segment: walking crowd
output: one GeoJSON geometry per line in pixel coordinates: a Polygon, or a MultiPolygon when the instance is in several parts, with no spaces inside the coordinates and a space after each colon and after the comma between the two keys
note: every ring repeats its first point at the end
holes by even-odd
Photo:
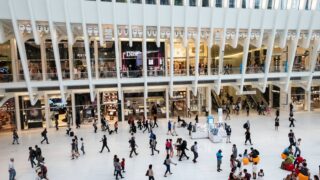
{"type": "MultiPolygon", "coordinates": [[[[148,119],[143,116],[137,119],[130,117],[128,121],[128,129],[131,136],[128,140],[128,145],[129,159],[139,155],[138,148],[147,148],[138,146],[139,142],[135,138],[135,133],[148,134],[145,138],[149,140],[150,156],[157,156],[161,152],[165,152],[165,157],[163,161],[164,169],[163,178],[173,174],[172,165],[176,166],[183,161],[188,161],[191,155],[193,164],[197,165],[199,154],[199,145],[197,141],[193,141],[192,143],[188,143],[188,139],[184,139],[178,136],[176,128],[186,129],[183,131],[190,136],[194,132],[194,128],[199,122],[199,118],[197,114],[193,122],[187,122],[178,115],[177,121],[169,120],[167,124],[167,130],[165,142],[158,142],[155,128],[159,128],[156,110],[152,109],[152,116],[148,119]]],[[[249,148],[245,148],[241,154],[236,144],[231,145],[231,155],[224,155],[222,148],[216,152],[217,172],[222,172],[222,164],[226,158],[229,159],[230,167],[228,180],[237,180],[264,179],[264,170],[260,166],[260,153],[257,148],[253,147],[250,121],[248,119],[243,126],[244,130],[244,146],[248,144],[249,148]]],[[[290,172],[283,180],[303,180],[312,179],[307,164],[307,160],[302,157],[301,150],[302,139],[295,136],[293,129],[291,129],[288,135],[289,140],[289,144],[280,155],[282,159],[281,168],[290,172]]],[[[108,145],[108,138],[118,134],[118,122],[113,122],[113,127],[103,116],[100,121],[101,126],[100,128],[103,134],[100,142],[102,146],[98,153],[103,153],[104,149],[107,149],[108,153],[113,153],[113,163],[115,179],[125,178],[126,168],[126,161],[124,157],[120,158],[118,153],[114,152],[108,145]]],[[[48,171],[41,148],[37,145],[34,148],[29,146],[29,155],[28,159],[37,176],[37,180],[48,179],[47,175],[48,171]]],[[[78,159],[79,155],[86,156],[85,145],[85,138],[81,137],[79,139],[69,125],[66,130],[66,136],[70,138],[71,146],[71,160],[78,159]]],[[[158,176],[158,172],[154,171],[155,164],[149,164],[145,175],[149,180],[153,180],[158,176]]],[[[14,157],[9,160],[9,180],[15,180],[17,172],[14,166],[14,157]]],[[[230,125],[224,123],[224,127],[226,132],[226,143],[231,143],[231,138],[232,130],[230,125]]],[[[41,133],[42,140],[40,142],[42,145],[45,141],[49,147],[49,139],[46,127],[41,133]]],[[[289,127],[295,127],[293,113],[293,108],[290,104],[289,123],[289,127]]],[[[275,129],[277,132],[280,125],[280,113],[278,109],[275,114],[275,129]]],[[[13,129],[13,145],[19,144],[19,137],[17,131],[13,129]]],[[[97,133],[98,129],[97,120],[92,121],[93,133],[97,133]]],[[[230,119],[230,111],[227,107],[226,119],[230,119]]],[[[263,109],[258,107],[258,114],[263,115],[263,109]]],[[[313,175],[315,180],[319,179],[317,175],[313,175]]],[[[240,111],[236,105],[235,112],[240,111]]],[[[247,115],[249,115],[249,110],[245,108],[247,115]]],[[[60,129],[56,128],[57,132],[60,129]]]]}

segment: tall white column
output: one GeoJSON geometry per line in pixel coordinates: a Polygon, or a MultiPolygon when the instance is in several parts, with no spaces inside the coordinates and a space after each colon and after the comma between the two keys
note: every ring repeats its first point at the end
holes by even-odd
{"type": "Polygon", "coordinates": [[[122,114],[121,112],[122,117],[122,121],[125,121],[124,105],[125,104],[124,99],[124,93],[122,89],[121,91],[122,95],[121,96],[121,110],[122,114]]]}
{"type": "Polygon", "coordinates": [[[189,50],[189,44],[187,44],[186,51],[186,64],[187,68],[186,66],[187,74],[188,77],[190,74],[190,65],[189,50]]]}
{"type": "Polygon", "coordinates": [[[96,92],[97,98],[96,96],[97,100],[97,108],[98,120],[98,124],[99,124],[102,117],[101,116],[101,103],[100,92],[98,91],[96,92]]]}
{"type": "Polygon", "coordinates": [[[48,128],[52,127],[52,122],[50,118],[50,111],[49,106],[48,95],[46,92],[44,95],[45,112],[46,128],[48,128]]]}
{"type": "Polygon", "coordinates": [[[191,110],[190,103],[190,90],[188,86],[186,90],[187,92],[187,108],[190,108],[191,110]]]}
{"type": "Polygon", "coordinates": [[[76,110],[75,97],[75,93],[73,92],[71,92],[71,101],[72,115],[72,127],[75,127],[75,125],[76,121],[75,123],[76,117],[76,110]]]}
{"type": "Polygon", "coordinates": [[[70,79],[73,80],[74,78],[74,70],[73,55],[73,46],[68,44],[68,55],[69,63],[70,75],[70,79]]]}
{"type": "Polygon", "coordinates": [[[166,93],[165,91],[166,97],[165,96],[166,100],[165,104],[166,102],[166,120],[169,121],[169,114],[170,110],[169,103],[169,91],[167,86],[166,88],[166,93]]]}
{"type": "Polygon", "coordinates": [[[41,38],[40,42],[40,46],[41,60],[42,75],[42,79],[45,80],[47,79],[47,65],[46,50],[45,38],[41,38]]]}
{"type": "Polygon", "coordinates": [[[213,49],[208,46],[208,59],[207,64],[208,62],[207,66],[208,70],[207,68],[208,74],[209,75],[213,74],[212,73],[211,71],[212,57],[212,53],[211,50],[213,49]]]}
{"type": "Polygon", "coordinates": [[[311,111],[311,91],[307,91],[305,94],[305,110],[309,112],[311,111]]]}
{"type": "Polygon", "coordinates": [[[212,111],[211,113],[212,109],[212,101],[211,90],[211,86],[208,86],[207,89],[206,94],[207,98],[206,96],[207,102],[207,106],[208,114],[211,115],[212,111]]]}
{"type": "Polygon", "coordinates": [[[18,65],[17,60],[18,62],[17,47],[16,40],[14,39],[10,39],[10,43],[11,57],[12,74],[13,80],[15,83],[18,79],[18,71],[19,73],[17,66],[18,68],[18,65]]]}
{"type": "Polygon", "coordinates": [[[19,101],[19,97],[16,93],[14,97],[15,101],[15,117],[17,129],[18,132],[22,131],[21,130],[21,123],[20,110],[19,101]]]}
{"type": "Polygon", "coordinates": [[[272,107],[273,107],[273,94],[272,89],[273,91],[273,85],[270,84],[269,87],[269,106],[272,107]]]}
{"type": "Polygon", "coordinates": [[[94,40],[94,54],[95,68],[95,78],[98,79],[99,77],[99,69],[98,54],[98,44],[97,40],[94,40]]]}

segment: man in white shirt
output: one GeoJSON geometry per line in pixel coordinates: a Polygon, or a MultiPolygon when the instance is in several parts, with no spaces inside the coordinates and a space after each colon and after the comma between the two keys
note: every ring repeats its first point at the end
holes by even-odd
{"type": "Polygon", "coordinates": [[[9,173],[9,180],[15,180],[16,172],[14,166],[14,159],[12,158],[10,158],[9,167],[8,169],[9,173]]]}

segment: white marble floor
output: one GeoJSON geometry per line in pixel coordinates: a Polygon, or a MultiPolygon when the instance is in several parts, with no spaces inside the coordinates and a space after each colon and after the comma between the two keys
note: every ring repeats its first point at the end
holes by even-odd
{"type": "MultiPolygon", "coordinates": [[[[135,135],[137,140],[139,156],[133,158],[129,158],[129,146],[128,141],[130,136],[128,132],[128,123],[120,123],[120,129],[118,134],[108,135],[108,142],[111,152],[98,153],[101,147],[100,139],[104,133],[99,131],[96,135],[93,132],[92,126],[82,127],[76,131],[76,135],[85,139],[85,147],[87,154],[75,160],[70,160],[70,146],[71,138],[66,136],[64,128],[56,132],[54,129],[50,129],[48,134],[50,145],[40,145],[40,130],[25,131],[20,134],[21,145],[11,145],[11,134],[0,134],[0,180],[7,179],[9,175],[7,171],[9,158],[14,157],[18,180],[31,180],[35,179],[35,174],[28,161],[28,147],[38,144],[42,149],[43,154],[46,159],[46,164],[48,168],[48,176],[50,180],[85,180],[92,179],[96,180],[113,179],[113,155],[117,153],[118,157],[126,159],[126,168],[125,179],[136,180],[147,179],[145,173],[149,164],[154,164],[155,179],[164,179],[163,174],[165,170],[163,163],[165,156],[164,142],[166,138],[171,138],[175,141],[177,137],[166,136],[167,121],[161,119],[160,127],[154,130],[157,136],[158,142],[158,148],[161,151],[159,155],[150,156],[150,150],[148,144],[148,134],[139,132],[135,135]]],[[[229,159],[233,142],[238,146],[238,152],[242,153],[244,149],[251,146],[244,146],[244,130],[241,125],[249,118],[243,115],[238,116],[233,115],[227,123],[231,125],[233,131],[231,139],[232,144],[220,143],[215,144],[206,139],[197,140],[199,145],[199,158],[197,164],[193,164],[191,160],[179,162],[175,156],[172,160],[179,164],[172,167],[173,175],[168,176],[166,179],[176,179],[193,180],[197,178],[202,180],[217,179],[227,179],[230,170],[229,159]],[[216,170],[216,161],[215,154],[218,149],[222,149],[224,155],[222,167],[223,171],[219,173],[216,170]]],[[[261,161],[258,168],[263,168],[265,172],[265,179],[270,180],[281,180],[288,172],[284,171],[279,168],[281,161],[280,155],[283,150],[288,144],[288,139],[287,135],[289,130],[288,112],[281,112],[280,127],[278,132],[274,130],[274,117],[252,115],[250,118],[252,131],[253,147],[260,151],[261,161]]],[[[320,140],[319,136],[320,130],[320,113],[295,113],[297,121],[294,131],[297,137],[302,138],[302,156],[306,158],[312,174],[319,174],[320,156],[320,140]]],[[[189,148],[194,141],[188,137],[186,129],[177,128],[179,136],[187,140],[189,148]]],[[[244,168],[251,170],[251,165],[244,168]]],[[[191,152],[187,152],[191,157],[191,152]]],[[[204,117],[200,120],[205,121],[204,117]]]]}

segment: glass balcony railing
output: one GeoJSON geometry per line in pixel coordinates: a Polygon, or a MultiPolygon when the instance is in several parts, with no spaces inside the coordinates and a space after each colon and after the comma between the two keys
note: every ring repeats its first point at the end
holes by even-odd
{"type": "Polygon", "coordinates": [[[116,78],[117,76],[117,72],[115,71],[100,71],[99,78],[116,78]]]}
{"type": "Polygon", "coordinates": [[[148,70],[147,73],[147,75],[151,77],[152,76],[156,77],[157,76],[165,76],[165,70],[148,70]]]}
{"type": "Polygon", "coordinates": [[[242,74],[240,72],[240,70],[241,72],[240,67],[236,67],[228,68],[224,67],[223,72],[222,71],[223,75],[236,74],[242,74]]]}
{"type": "Polygon", "coordinates": [[[301,65],[294,65],[292,69],[293,72],[304,72],[309,71],[309,68],[306,67],[301,65]]]}
{"type": "Polygon", "coordinates": [[[188,69],[175,69],[174,71],[174,75],[177,76],[187,76],[188,75],[187,70],[188,69]]]}
{"type": "Polygon", "coordinates": [[[260,73],[264,73],[264,71],[263,67],[247,67],[246,70],[246,74],[253,74],[260,73]]]}
{"type": "Polygon", "coordinates": [[[8,82],[12,82],[13,80],[13,75],[11,74],[4,74],[0,73],[0,83],[8,82]]]}
{"type": "Polygon", "coordinates": [[[317,64],[315,67],[314,71],[320,71],[320,64],[317,64]]]}
{"type": "Polygon", "coordinates": [[[211,75],[218,75],[219,73],[219,68],[211,68],[211,75]]]}
{"type": "Polygon", "coordinates": [[[142,70],[131,70],[126,71],[121,71],[121,77],[124,78],[140,78],[144,75],[143,74],[142,70]]]}
{"type": "Polygon", "coordinates": [[[278,73],[282,72],[286,72],[286,70],[285,66],[271,66],[269,70],[269,72],[273,73],[277,73],[278,71],[278,73]]]}

